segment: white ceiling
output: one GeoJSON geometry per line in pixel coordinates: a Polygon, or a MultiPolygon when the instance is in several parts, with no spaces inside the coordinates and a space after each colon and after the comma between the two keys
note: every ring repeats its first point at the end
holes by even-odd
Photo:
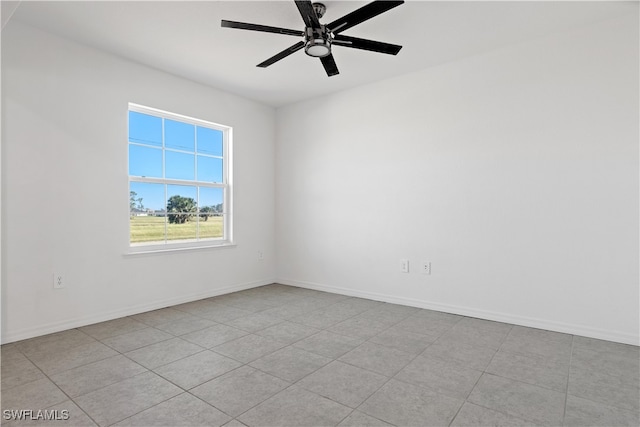
{"type": "MultiPolygon", "coordinates": [[[[471,55],[628,13],[638,13],[636,2],[499,2],[411,1],[348,30],[343,34],[403,45],[401,52],[394,56],[341,47],[332,48],[341,74],[328,78],[318,59],[307,57],[302,50],[265,69],[254,66],[298,41],[296,37],[220,27],[220,19],[226,19],[302,30],[304,25],[293,1],[133,1],[18,2],[3,2],[3,24],[7,17],[150,66],[277,107],[306,99],[422,69],[471,55]]],[[[324,1],[328,9],[321,21],[327,23],[368,3],[361,1],[324,1]]]]}

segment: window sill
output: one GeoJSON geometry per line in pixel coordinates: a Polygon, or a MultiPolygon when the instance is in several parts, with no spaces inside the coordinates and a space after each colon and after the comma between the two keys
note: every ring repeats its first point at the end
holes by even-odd
{"type": "Polygon", "coordinates": [[[199,242],[197,243],[193,243],[169,245],[147,245],[133,246],[129,247],[129,251],[123,255],[126,257],[134,257],[144,255],[166,254],[192,251],[196,251],[216,249],[229,248],[237,246],[235,243],[229,242],[220,243],[216,242],[199,242]]]}

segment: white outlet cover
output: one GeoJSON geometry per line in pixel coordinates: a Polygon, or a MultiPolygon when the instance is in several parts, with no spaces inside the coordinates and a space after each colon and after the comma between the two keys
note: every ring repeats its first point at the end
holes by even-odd
{"type": "Polygon", "coordinates": [[[56,289],[60,289],[64,288],[64,283],[62,274],[53,274],[53,288],[56,289]]]}
{"type": "Polygon", "coordinates": [[[431,273],[431,262],[425,261],[423,261],[421,265],[421,273],[425,275],[430,275],[431,273]]]}

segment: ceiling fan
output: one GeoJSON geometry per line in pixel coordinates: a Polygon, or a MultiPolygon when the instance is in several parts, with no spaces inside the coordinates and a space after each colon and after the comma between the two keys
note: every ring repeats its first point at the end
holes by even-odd
{"type": "Polygon", "coordinates": [[[256,66],[265,68],[303,48],[306,54],[320,59],[328,76],[338,75],[339,72],[331,51],[333,45],[353,48],[388,54],[396,55],[403,46],[342,35],[341,33],[346,30],[404,3],[404,1],[374,1],[326,25],[319,22],[326,11],[326,6],[321,3],[313,3],[308,0],[294,0],[305,25],[304,31],[294,30],[269,26],[224,20],[220,21],[223,27],[257,31],[304,37],[304,41],[300,41],[256,66]]]}

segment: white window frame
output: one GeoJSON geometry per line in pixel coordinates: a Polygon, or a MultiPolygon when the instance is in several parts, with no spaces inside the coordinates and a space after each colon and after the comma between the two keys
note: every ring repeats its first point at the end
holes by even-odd
{"type": "MultiPolygon", "coordinates": [[[[233,238],[232,179],[233,175],[232,166],[232,128],[227,126],[133,103],[129,103],[127,110],[153,116],[217,130],[223,132],[223,183],[214,183],[202,181],[144,177],[129,175],[129,148],[131,144],[144,146],[144,144],[131,143],[127,136],[127,173],[128,179],[127,184],[130,189],[131,182],[155,183],[169,185],[183,185],[223,189],[223,238],[201,238],[177,241],[167,240],[167,225],[165,221],[165,241],[131,243],[131,221],[129,220],[128,232],[129,254],[160,252],[230,246],[234,245],[233,238]]],[[[164,158],[166,149],[163,130],[163,138],[161,147],[163,158],[163,176],[165,165],[164,158]]],[[[130,205],[127,205],[127,214],[130,215],[130,205]]],[[[197,136],[194,150],[197,154],[197,136]]],[[[200,216],[196,214],[196,220],[200,222],[200,216]]],[[[195,155],[196,161],[195,167],[197,172],[197,155],[195,155]]],[[[165,204],[167,198],[165,185],[165,204]]],[[[127,129],[129,129],[128,118],[127,120],[127,129]]],[[[167,214],[165,207],[165,219],[167,214]]],[[[180,151],[172,149],[170,151],[180,151]]],[[[197,194],[199,199],[199,190],[197,194]]]]}

